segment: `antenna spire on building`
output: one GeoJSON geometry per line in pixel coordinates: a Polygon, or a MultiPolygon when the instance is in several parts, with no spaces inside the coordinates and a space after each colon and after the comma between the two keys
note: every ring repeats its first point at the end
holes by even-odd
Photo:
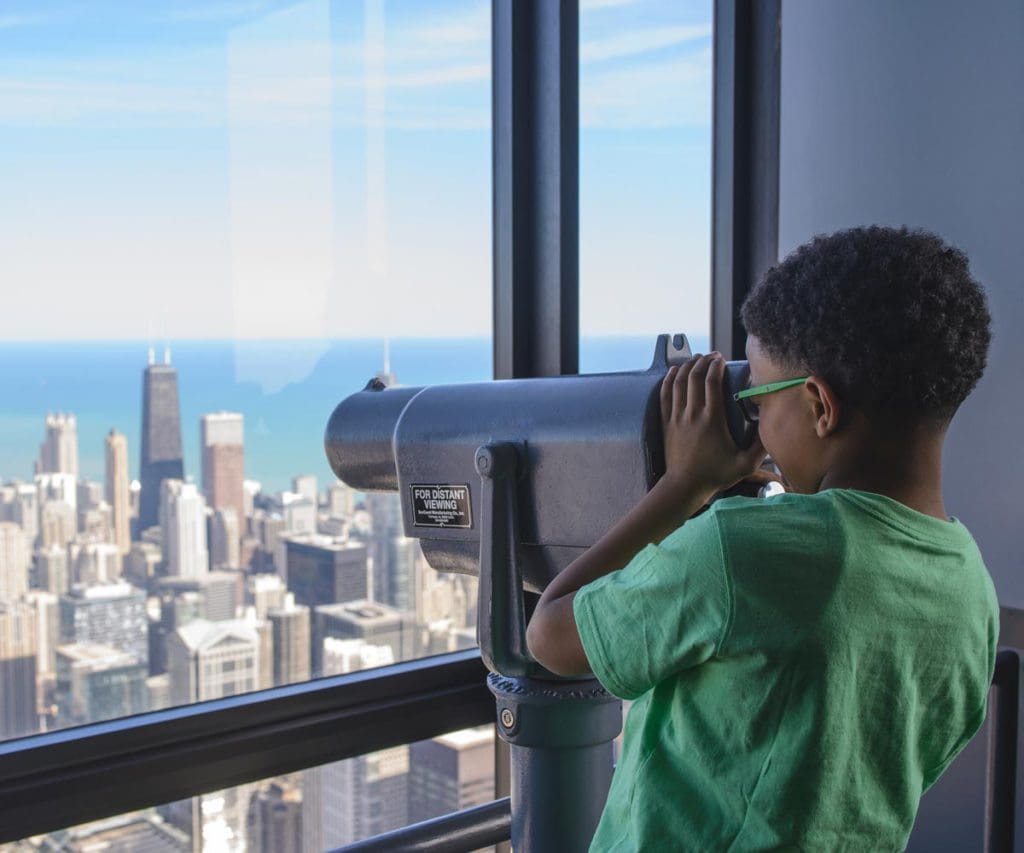
{"type": "Polygon", "coordinates": [[[152,367],[155,363],[155,355],[154,348],[151,344],[148,348],[148,365],[152,367]]]}
{"type": "Polygon", "coordinates": [[[171,363],[171,351],[169,346],[165,346],[164,353],[164,364],[169,366],[171,363]]]}

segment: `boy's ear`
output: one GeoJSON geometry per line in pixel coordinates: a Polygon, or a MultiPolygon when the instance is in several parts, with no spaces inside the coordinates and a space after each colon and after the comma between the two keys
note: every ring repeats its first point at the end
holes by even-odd
{"type": "Polygon", "coordinates": [[[842,413],[842,406],[832,387],[822,376],[813,375],[808,378],[803,387],[805,398],[811,408],[812,415],[814,419],[814,428],[818,438],[827,438],[839,429],[842,413]]]}

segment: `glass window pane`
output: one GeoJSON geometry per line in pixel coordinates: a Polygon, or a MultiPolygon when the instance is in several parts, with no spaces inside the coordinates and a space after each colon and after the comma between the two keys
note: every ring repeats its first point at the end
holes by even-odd
{"type": "Polygon", "coordinates": [[[376,374],[406,386],[490,379],[490,5],[479,0],[382,0],[67,4],[16,0],[5,5],[0,37],[0,271],[7,293],[0,331],[0,739],[282,684],[474,644],[475,580],[435,574],[402,530],[396,495],[362,495],[337,482],[324,457],[323,430],[334,406],[376,374]]]}
{"type": "Polygon", "coordinates": [[[70,853],[103,850],[112,853],[187,853],[207,851],[225,853],[320,853],[414,823],[491,802],[494,798],[494,725],[452,732],[438,737],[215,792],[1,846],[5,853],[25,853],[36,850],[58,850],[70,853]]]}
{"type": "Polygon", "coordinates": [[[710,331],[712,0],[636,0],[630,3],[582,0],[580,23],[580,372],[639,369],[650,365],[657,333],[685,332],[695,351],[707,351],[710,331]]]}

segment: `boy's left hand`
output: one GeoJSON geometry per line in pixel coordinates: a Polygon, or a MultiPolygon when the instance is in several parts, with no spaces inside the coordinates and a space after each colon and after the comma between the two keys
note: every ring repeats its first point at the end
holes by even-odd
{"type": "Polygon", "coordinates": [[[711,496],[752,475],[764,460],[766,452],[758,436],[748,450],[739,450],[728,430],[725,413],[724,386],[725,362],[720,353],[714,352],[707,355],[694,357],[682,365],[670,367],[663,380],[660,395],[666,466],[664,478],[672,487],[691,495],[695,491],[711,496]]]}

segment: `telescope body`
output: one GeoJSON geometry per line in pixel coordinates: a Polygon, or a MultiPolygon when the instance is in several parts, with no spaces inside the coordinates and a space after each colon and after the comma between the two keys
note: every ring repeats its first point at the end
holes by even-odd
{"type": "MultiPolygon", "coordinates": [[[[659,337],[653,364],[647,370],[391,389],[376,380],[340,403],[329,420],[324,445],[334,473],[351,487],[364,491],[399,491],[405,535],[418,538],[428,562],[435,570],[478,574],[480,557],[481,478],[474,464],[478,447],[505,442],[516,446],[518,556],[524,587],[538,591],[601,536],[645,496],[665,470],[659,391],[667,368],[690,357],[683,335],[659,337]]],[[[727,369],[728,420],[736,442],[749,445],[756,427],[746,423],[730,395],[747,384],[746,362],[732,362],[727,369]]]]}

